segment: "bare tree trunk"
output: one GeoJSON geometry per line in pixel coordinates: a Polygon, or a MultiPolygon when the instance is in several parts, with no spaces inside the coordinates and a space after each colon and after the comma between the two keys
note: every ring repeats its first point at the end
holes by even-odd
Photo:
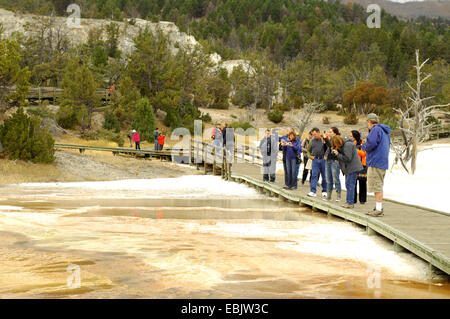
{"type": "Polygon", "coordinates": [[[440,111],[439,109],[450,105],[450,103],[443,105],[428,105],[424,102],[434,97],[421,98],[421,84],[428,79],[431,75],[429,74],[422,78],[422,69],[428,60],[427,58],[423,63],[419,63],[419,51],[416,49],[416,65],[414,66],[416,70],[417,82],[415,89],[407,82],[406,83],[411,91],[410,95],[405,101],[405,109],[398,108],[396,111],[400,116],[400,128],[402,132],[402,140],[399,142],[394,141],[392,145],[396,155],[396,159],[399,159],[402,165],[407,172],[416,173],[416,166],[419,143],[423,142],[429,135],[429,129],[435,125],[434,123],[427,124],[427,119],[437,113],[449,114],[448,112],[440,111]],[[405,164],[410,160],[410,170],[407,169],[405,164]]]}

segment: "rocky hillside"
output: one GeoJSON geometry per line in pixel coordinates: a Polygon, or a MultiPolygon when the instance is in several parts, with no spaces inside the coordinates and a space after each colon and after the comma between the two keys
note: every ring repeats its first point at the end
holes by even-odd
{"type": "MultiPolygon", "coordinates": [[[[175,54],[180,46],[187,47],[193,47],[199,44],[194,37],[183,32],[180,32],[179,28],[172,22],[162,21],[155,23],[141,19],[130,19],[126,22],[113,22],[119,25],[120,30],[119,49],[124,53],[130,53],[133,49],[133,39],[138,33],[140,29],[148,28],[153,32],[160,30],[167,35],[171,41],[171,51],[175,54]]],[[[89,32],[96,29],[101,30],[112,21],[97,19],[82,19],[79,28],[73,28],[67,23],[68,19],[65,17],[53,17],[53,29],[62,34],[68,37],[73,45],[87,43],[89,32]]],[[[49,19],[45,17],[29,14],[22,14],[16,13],[0,8],[0,22],[3,26],[3,37],[9,37],[15,32],[20,32],[27,34],[27,26],[37,24],[43,19],[49,19]]],[[[226,68],[229,72],[232,71],[233,67],[243,63],[245,66],[245,61],[239,60],[223,61],[220,55],[215,53],[210,55],[211,60],[218,66],[226,68]]],[[[102,36],[106,39],[105,31],[102,36]]]]}

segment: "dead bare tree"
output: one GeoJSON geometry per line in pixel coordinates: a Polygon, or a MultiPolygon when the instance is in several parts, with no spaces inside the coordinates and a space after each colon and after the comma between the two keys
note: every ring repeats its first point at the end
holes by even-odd
{"type": "Polygon", "coordinates": [[[320,103],[314,101],[314,102],[305,102],[301,113],[299,117],[295,120],[294,121],[293,125],[294,127],[300,135],[301,136],[306,127],[312,122],[312,117],[314,114],[322,112],[325,108],[324,104],[320,103]]]}
{"type": "Polygon", "coordinates": [[[405,109],[398,108],[394,110],[400,115],[399,123],[399,127],[401,131],[401,139],[393,139],[392,148],[396,155],[394,165],[399,161],[404,169],[410,174],[414,174],[416,170],[416,163],[419,143],[424,142],[429,136],[430,129],[436,126],[436,122],[428,120],[435,114],[450,114],[440,109],[450,105],[450,103],[443,105],[429,105],[429,101],[435,97],[433,96],[421,98],[421,89],[422,83],[432,76],[429,74],[422,78],[422,69],[429,59],[421,63],[419,61],[419,50],[416,50],[416,65],[415,65],[417,80],[415,89],[407,81],[406,83],[410,90],[410,96],[405,101],[405,109]],[[410,166],[408,170],[408,161],[410,161],[410,166]]]}

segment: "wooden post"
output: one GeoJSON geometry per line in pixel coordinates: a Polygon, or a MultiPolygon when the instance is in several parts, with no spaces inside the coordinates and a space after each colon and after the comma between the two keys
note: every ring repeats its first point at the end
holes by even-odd
{"type": "Polygon", "coordinates": [[[252,147],[252,164],[256,163],[255,162],[255,149],[256,148],[252,147]]]}
{"type": "Polygon", "coordinates": [[[226,164],[226,152],[224,147],[222,147],[222,155],[221,176],[224,180],[226,178],[226,174],[225,170],[226,164]]]}
{"type": "Polygon", "coordinates": [[[215,177],[216,173],[216,148],[213,148],[213,174],[215,177]]]}

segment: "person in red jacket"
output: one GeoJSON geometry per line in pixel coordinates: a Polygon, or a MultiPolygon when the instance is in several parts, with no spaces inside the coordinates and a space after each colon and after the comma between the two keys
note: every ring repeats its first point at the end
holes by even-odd
{"type": "Polygon", "coordinates": [[[136,150],[140,149],[140,137],[139,133],[135,130],[133,130],[133,141],[135,142],[135,146],[136,150]]]}
{"type": "Polygon", "coordinates": [[[165,135],[161,134],[163,133],[161,132],[158,137],[159,150],[162,150],[164,145],[164,143],[165,135]]]}

